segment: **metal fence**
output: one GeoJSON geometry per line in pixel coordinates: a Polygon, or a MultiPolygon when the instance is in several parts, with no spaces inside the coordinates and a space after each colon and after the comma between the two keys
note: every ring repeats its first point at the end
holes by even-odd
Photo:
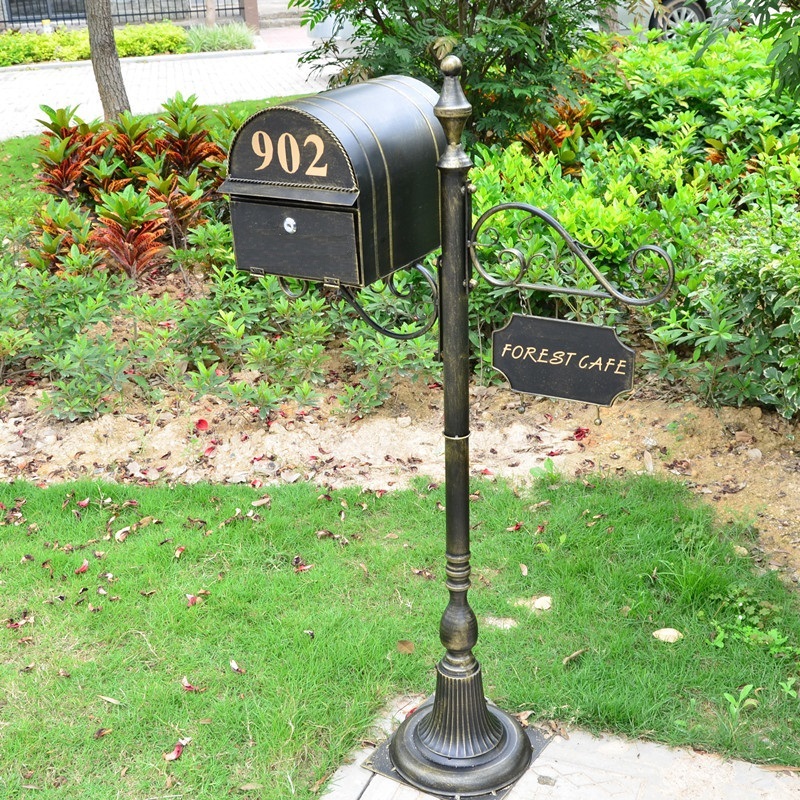
{"type": "MultiPolygon", "coordinates": [[[[0,0],[0,27],[27,27],[40,26],[45,19],[53,23],[85,23],[85,9],[84,0],[0,0]]],[[[188,22],[205,19],[205,0],[112,0],[112,17],[115,24],[155,22],[167,19],[178,22],[188,22]]],[[[216,0],[216,19],[244,19],[244,0],[216,0]]]]}

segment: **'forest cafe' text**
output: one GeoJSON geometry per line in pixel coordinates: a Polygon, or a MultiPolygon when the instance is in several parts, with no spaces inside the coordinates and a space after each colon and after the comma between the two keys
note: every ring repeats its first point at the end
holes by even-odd
{"type": "Polygon", "coordinates": [[[557,350],[551,351],[547,348],[539,348],[510,343],[505,343],[500,354],[500,358],[510,358],[515,361],[526,361],[557,366],[572,366],[582,370],[596,370],[602,372],[612,372],[618,375],[627,375],[630,368],[630,360],[604,356],[596,356],[592,354],[581,354],[573,351],[557,350]],[[574,365],[572,359],[576,359],[574,365]]]}

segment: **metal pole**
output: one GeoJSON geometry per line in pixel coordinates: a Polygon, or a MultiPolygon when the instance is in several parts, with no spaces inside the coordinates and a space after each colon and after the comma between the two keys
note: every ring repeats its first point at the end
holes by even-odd
{"type": "Polygon", "coordinates": [[[411,785],[438,794],[466,797],[492,793],[513,784],[526,770],[533,754],[530,741],[515,718],[488,704],[484,696],[481,668],[472,651],[478,639],[478,623],[466,597],[470,582],[469,519],[469,351],[468,306],[469,272],[467,250],[470,210],[467,175],[472,163],[460,142],[471,108],[460,86],[461,61],[452,55],[442,60],[443,88],[434,111],[444,130],[448,145],[438,164],[441,180],[442,254],[440,273],[440,323],[442,336],[446,494],[446,569],[449,600],[440,624],[440,639],[447,652],[438,665],[435,695],[403,722],[388,746],[392,764],[402,778],[411,785]]]}

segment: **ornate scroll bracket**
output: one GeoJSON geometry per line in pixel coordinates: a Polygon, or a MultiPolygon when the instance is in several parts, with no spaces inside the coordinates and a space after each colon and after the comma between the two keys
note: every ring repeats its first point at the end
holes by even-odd
{"type": "MultiPolygon", "coordinates": [[[[368,312],[359,301],[353,288],[348,286],[335,286],[335,296],[344,299],[355,311],[360,318],[376,331],[388,337],[405,341],[417,338],[427,333],[433,326],[439,316],[439,289],[437,279],[431,271],[421,264],[414,264],[404,269],[416,271],[423,276],[426,286],[430,291],[431,311],[409,315],[409,322],[417,325],[411,330],[394,330],[383,325],[368,312]]],[[[414,302],[415,286],[404,292],[397,287],[395,271],[383,280],[390,293],[400,300],[414,302]]],[[[296,291],[284,278],[278,278],[282,290],[289,298],[296,299],[306,294],[309,288],[309,281],[301,281],[300,286],[296,291]]],[[[422,309],[425,296],[417,299],[417,307],[422,309]]]]}
{"type": "MultiPolygon", "coordinates": [[[[629,306],[643,307],[654,304],[664,299],[670,292],[674,284],[675,272],[673,261],[664,249],[656,245],[643,245],[632,252],[628,259],[632,271],[641,275],[644,271],[639,262],[642,254],[652,254],[663,263],[666,269],[666,280],[658,291],[646,297],[636,297],[626,294],[615,287],[595,265],[586,253],[583,245],[570,235],[556,219],[540,208],[525,203],[511,202],[496,205],[481,215],[472,228],[468,245],[469,258],[474,269],[492,286],[600,299],[612,299],[629,306]],[[541,251],[530,254],[525,253],[520,246],[505,246],[500,242],[501,234],[496,225],[487,225],[492,218],[504,211],[524,212],[525,216],[515,224],[516,242],[530,241],[533,235],[531,231],[524,231],[525,224],[531,217],[540,220],[560,238],[577,261],[582,263],[602,289],[592,289],[526,281],[525,277],[532,270],[534,259],[542,259],[546,256],[541,251]],[[500,278],[491,274],[481,262],[479,249],[488,249],[507,262],[515,263],[516,271],[510,278],[500,278]],[[486,225],[489,241],[479,242],[479,236],[486,225]]],[[[557,254],[554,260],[564,273],[575,273],[574,267],[564,263],[561,256],[557,254]]]]}

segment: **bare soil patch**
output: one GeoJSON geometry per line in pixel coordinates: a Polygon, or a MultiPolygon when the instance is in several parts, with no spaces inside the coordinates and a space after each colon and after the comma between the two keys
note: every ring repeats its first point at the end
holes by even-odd
{"type": "MultiPolygon", "coordinates": [[[[441,389],[410,382],[397,384],[390,401],[379,413],[351,420],[335,413],[337,402],[332,395],[314,409],[283,408],[276,421],[268,423],[209,396],[191,403],[177,397],[156,407],[134,409],[78,423],[53,423],[37,413],[38,389],[21,390],[12,394],[0,417],[0,481],[23,479],[43,484],[82,478],[148,483],[153,481],[250,483],[255,488],[307,479],[334,488],[352,484],[372,489],[404,488],[417,476],[440,482],[444,476],[442,425],[443,397],[441,389]]],[[[779,569],[794,583],[800,578],[800,426],[758,409],[711,409],[684,402],[648,399],[643,391],[600,412],[590,405],[524,398],[504,388],[474,387],[471,391],[471,470],[478,475],[524,481],[549,458],[558,471],[591,479],[592,474],[654,473],[682,481],[716,508],[722,520],[735,519],[753,524],[758,531],[757,557],[764,568],[779,569]]]]}

